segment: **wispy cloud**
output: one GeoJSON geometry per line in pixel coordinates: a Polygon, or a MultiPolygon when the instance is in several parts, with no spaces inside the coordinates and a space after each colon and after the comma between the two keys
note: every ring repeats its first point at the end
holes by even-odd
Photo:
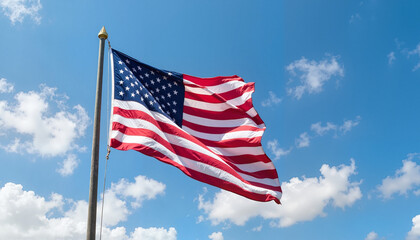
{"type": "MultiPolygon", "coordinates": [[[[409,154],[407,159],[402,161],[403,165],[400,169],[396,170],[395,175],[393,176],[388,176],[382,180],[382,184],[377,188],[380,192],[382,197],[386,199],[397,193],[401,195],[406,194],[410,191],[420,186],[420,165],[413,161],[415,158],[416,160],[420,159],[420,153],[415,153],[413,154],[409,154]]],[[[415,192],[420,189],[417,189],[412,192],[415,192]]]]}
{"type": "Polygon", "coordinates": [[[224,238],[222,232],[213,232],[212,234],[208,236],[210,238],[208,239],[215,240],[224,240],[224,238]]]}
{"type": "MultiPolygon", "coordinates": [[[[416,47],[416,48],[408,52],[408,56],[414,55],[418,57],[420,57],[420,42],[416,47]]],[[[411,70],[414,71],[415,71],[419,69],[420,67],[420,61],[419,64],[418,62],[416,66],[413,66],[415,67],[411,70]]]]}
{"type": "Polygon", "coordinates": [[[283,206],[288,207],[279,207],[274,204],[270,204],[253,201],[229,192],[223,190],[215,194],[212,200],[206,201],[203,195],[199,195],[199,209],[203,210],[208,216],[208,219],[215,225],[222,223],[232,222],[237,225],[243,225],[250,219],[254,217],[260,216],[266,219],[271,219],[273,227],[288,227],[299,222],[310,221],[319,216],[326,216],[324,209],[330,204],[333,206],[343,208],[353,205],[357,200],[361,199],[362,195],[358,182],[351,182],[350,177],[356,174],[356,167],[353,158],[350,165],[330,166],[325,164],[320,168],[321,176],[309,178],[304,177],[300,178],[296,177],[282,183],[283,194],[282,201],[283,206]]]}
{"type": "Polygon", "coordinates": [[[361,17],[359,13],[354,13],[356,14],[352,14],[350,18],[349,23],[354,23],[356,21],[361,20],[361,17]]]}
{"type": "Polygon", "coordinates": [[[77,167],[79,163],[79,160],[78,160],[76,155],[74,154],[69,154],[66,159],[65,158],[61,164],[60,162],[60,168],[56,170],[59,174],[63,176],[67,176],[72,175],[74,171],[77,167]]]}
{"type": "Polygon", "coordinates": [[[328,122],[324,125],[320,122],[315,123],[311,125],[311,130],[317,134],[317,135],[322,136],[327,133],[331,131],[335,133],[335,134],[339,133],[343,135],[352,130],[352,128],[360,124],[361,118],[362,117],[358,116],[353,120],[344,120],[341,126],[334,123],[328,122]]]}
{"type": "Polygon", "coordinates": [[[7,81],[5,78],[0,78],[0,93],[8,93],[13,92],[14,88],[14,85],[8,82],[7,81]]]}
{"type": "Polygon", "coordinates": [[[393,50],[392,52],[390,52],[387,56],[388,60],[388,64],[391,65],[392,65],[395,60],[396,60],[395,53],[393,50]]]}
{"type": "Polygon", "coordinates": [[[339,64],[335,55],[330,57],[319,61],[312,60],[310,61],[303,57],[299,60],[293,62],[286,67],[286,70],[293,76],[297,76],[300,80],[300,84],[294,87],[288,89],[288,93],[298,99],[299,99],[306,93],[312,94],[321,92],[326,82],[330,80],[334,76],[344,76],[344,70],[343,66],[339,64]]]}
{"type": "Polygon", "coordinates": [[[305,132],[301,134],[300,135],[298,139],[296,139],[296,144],[297,148],[309,147],[310,143],[310,138],[307,132],[305,132]]]}
{"type": "Polygon", "coordinates": [[[277,160],[281,158],[281,157],[286,155],[290,153],[291,151],[291,149],[287,150],[284,149],[279,147],[279,144],[277,139],[272,140],[268,141],[267,145],[272,154],[275,156],[274,159],[277,160]]]}
{"type": "Polygon", "coordinates": [[[266,107],[279,104],[282,100],[282,99],[277,97],[277,96],[274,92],[270,91],[269,92],[269,97],[261,102],[261,105],[264,107],[266,107]]]}
{"type": "Polygon", "coordinates": [[[7,16],[14,25],[17,22],[23,22],[25,17],[30,17],[35,23],[39,24],[41,21],[41,16],[38,14],[42,7],[40,0],[0,0],[0,6],[5,16],[7,16]]]}

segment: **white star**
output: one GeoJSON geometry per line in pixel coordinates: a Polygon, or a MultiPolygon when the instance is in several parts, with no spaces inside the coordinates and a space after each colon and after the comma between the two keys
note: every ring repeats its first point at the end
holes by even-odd
{"type": "Polygon", "coordinates": [[[129,65],[130,61],[127,59],[126,60],[126,61],[129,65]]]}
{"type": "Polygon", "coordinates": [[[160,97],[163,99],[165,99],[165,96],[163,95],[160,97]]]}
{"type": "Polygon", "coordinates": [[[176,96],[178,92],[175,90],[173,92],[176,96]]]}
{"type": "Polygon", "coordinates": [[[154,71],[151,71],[151,74],[154,75],[155,75],[154,71]]]}
{"type": "Polygon", "coordinates": [[[141,79],[145,79],[144,78],[141,74],[140,77],[141,79]]]}
{"type": "Polygon", "coordinates": [[[162,86],[162,89],[165,90],[167,88],[164,86],[162,86]]]}
{"type": "Polygon", "coordinates": [[[127,80],[129,80],[129,77],[127,76],[124,78],[127,80]]]}
{"type": "Polygon", "coordinates": [[[150,97],[149,96],[147,93],[143,96],[146,98],[150,97]]]}
{"type": "Polygon", "coordinates": [[[131,74],[130,73],[130,78],[134,79],[133,78],[133,75],[131,74]]]}
{"type": "Polygon", "coordinates": [[[173,105],[177,106],[176,105],[178,104],[174,101],[173,100],[173,105]]]}
{"type": "Polygon", "coordinates": [[[133,93],[130,95],[133,97],[135,97],[135,94],[133,93]]]}
{"type": "Polygon", "coordinates": [[[152,93],[150,94],[154,94],[154,91],[153,90],[149,91],[152,93]]]}
{"type": "Polygon", "coordinates": [[[174,109],[171,111],[174,113],[178,112],[174,109]]]}
{"type": "Polygon", "coordinates": [[[158,92],[159,94],[160,91],[158,87],[156,90],[156,92],[158,92]]]}
{"type": "Polygon", "coordinates": [[[177,86],[178,85],[177,82],[173,82],[175,83],[173,84],[177,86]]]}
{"type": "Polygon", "coordinates": [[[121,69],[119,72],[122,74],[124,71],[121,69]]]}
{"type": "Polygon", "coordinates": [[[161,110],[162,110],[162,107],[161,106],[157,107],[161,110]]]}
{"type": "Polygon", "coordinates": [[[168,86],[171,87],[172,87],[171,83],[168,83],[168,86]]]}
{"type": "Polygon", "coordinates": [[[123,63],[122,61],[118,61],[118,62],[121,66],[123,63]]]}
{"type": "Polygon", "coordinates": [[[154,85],[156,83],[152,80],[151,79],[151,84],[154,85]]]}
{"type": "Polygon", "coordinates": [[[159,84],[161,80],[162,79],[158,78],[156,79],[159,84]]]}
{"type": "Polygon", "coordinates": [[[134,84],[133,83],[129,84],[133,87],[134,87],[134,84]]]}
{"type": "Polygon", "coordinates": [[[170,106],[170,103],[168,101],[167,105],[170,106]]]}
{"type": "Polygon", "coordinates": [[[162,79],[167,80],[167,77],[165,76],[162,77],[164,78],[162,79]]]}
{"type": "Polygon", "coordinates": [[[139,66],[137,66],[138,70],[142,70],[143,69],[139,66]]]}
{"type": "Polygon", "coordinates": [[[147,88],[149,86],[147,82],[146,81],[145,85],[147,88]]]}
{"type": "Polygon", "coordinates": [[[153,101],[149,101],[150,105],[153,105],[153,101]]]}
{"type": "Polygon", "coordinates": [[[144,88],[141,86],[138,88],[141,90],[144,88]]]}
{"type": "Polygon", "coordinates": [[[138,84],[137,80],[135,83],[134,81],[135,85],[139,85],[138,84]]]}
{"type": "Polygon", "coordinates": [[[124,68],[128,73],[129,69],[128,71],[127,67],[124,68]]]}
{"type": "Polygon", "coordinates": [[[124,92],[120,91],[119,94],[121,96],[125,95],[124,94],[124,92]]]}
{"type": "Polygon", "coordinates": [[[170,76],[174,75],[170,72],[168,72],[168,75],[170,76]]]}
{"type": "Polygon", "coordinates": [[[136,94],[139,94],[139,90],[136,90],[136,94]]]}
{"type": "Polygon", "coordinates": [[[131,69],[135,72],[136,72],[138,71],[134,68],[131,69]]]}
{"type": "Polygon", "coordinates": [[[123,81],[121,80],[119,81],[120,85],[123,85],[123,81]]]}
{"type": "Polygon", "coordinates": [[[129,91],[130,87],[129,89],[128,85],[125,89],[128,91],[129,91]]]}
{"type": "Polygon", "coordinates": [[[169,97],[171,97],[171,94],[169,93],[166,95],[169,97]]]}
{"type": "Polygon", "coordinates": [[[139,98],[142,100],[140,101],[144,101],[144,98],[143,97],[139,98]]]}
{"type": "Polygon", "coordinates": [[[149,77],[149,74],[147,73],[144,74],[146,75],[144,76],[149,77]]]}
{"type": "Polygon", "coordinates": [[[165,112],[169,115],[170,115],[170,112],[168,111],[165,112]]]}

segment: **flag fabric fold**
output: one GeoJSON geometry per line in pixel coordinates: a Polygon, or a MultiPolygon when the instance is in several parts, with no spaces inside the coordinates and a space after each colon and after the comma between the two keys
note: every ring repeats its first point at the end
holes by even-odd
{"type": "Polygon", "coordinates": [[[155,158],[178,168],[187,175],[194,179],[235,193],[257,201],[275,201],[279,204],[282,192],[276,169],[270,159],[265,154],[261,145],[261,139],[265,129],[264,123],[254,108],[251,96],[254,91],[254,83],[246,83],[238,76],[206,78],[200,78],[152,67],[112,48],[113,96],[109,146],[121,150],[134,150],[155,158]]]}

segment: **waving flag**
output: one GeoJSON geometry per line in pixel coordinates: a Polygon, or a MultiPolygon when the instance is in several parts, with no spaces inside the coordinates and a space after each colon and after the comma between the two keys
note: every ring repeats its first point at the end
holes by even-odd
{"type": "Polygon", "coordinates": [[[265,127],[263,122],[253,107],[251,96],[254,91],[254,83],[246,83],[238,76],[206,78],[200,78],[165,70],[158,69],[145,64],[116,50],[112,49],[113,79],[113,94],[110,141],[110,147],[121,150],[135,150],[178,168],[187,175],[194,179],[238,194],[257,201],[274,201],[280,204],[281,189],[276,170],[272,162],[265,154],[261,145],[261,140],[265,127]]]}

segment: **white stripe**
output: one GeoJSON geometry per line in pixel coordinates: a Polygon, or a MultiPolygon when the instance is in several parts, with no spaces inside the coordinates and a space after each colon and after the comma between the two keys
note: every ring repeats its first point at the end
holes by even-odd
{"type": "MultiPolygon", "coordinates": [[[[204,163],[196,161],[183,157],[181,157],[175,154],[154,139],[142,136],[133,136],[125,135],[118,131],[112,131],[111,137],[121,142],[128,143],[135,143],[145,145],[161,153],[180,165],[185,167],[202,173],[234,184],[245,190],[256,193],[261,194],[267,194],[267,193],[280,199],[281,193],[242,182],[242,181],[229,173],[224,171],[220,169],[204,163]]],[[[279,186],[278,179],[269,179],[273,182],[277,182],[276,186],[279,186]]],[[[260,178],[255,180],[261,180],[260,178]]]]}
{"type": "Polygon", "coordinates": [[[272,162],[265,163],[263,162],[254,162],[256,163],[240,164],[235,164],[237,167],[244,171],[252,173],[252,172],[256,172],[266,170],[274,170],[275,168],[275,167],[272,162]]]}
{"type": "Polygon", "coordinates": [[[243,82],[238,80],[236,81],[228,81],[218,85],[210,86],[201,86],[192,82],[188,80],[184,79],[184,82],[187,84],[195,85],[196,86],[205,88],[209,91],[213,93],[219,94],[227,92],[241,87],[245,85],[246,83],[243,82]]]}
{"type": "MultiPolygon", "coordinates": [[[[249,91],[243,93],[239,96],[235,98],[229,99],[231,100],[226,100],[226,102],[234,106],[238,106],[243,104],[252,97],[252,93],[254,93],[249,91]]],[[[186,92],[191,92],[196,94],[207,95],[212,95],[211,91],[208,90],[204,88],[205,89],[199,88],[194,88],[186,86],[185,89],[186,92]]]]}
{"type": "Polygon", "coordinates": [[[256,147],[237,147],[231,148],[211,147],[207,147],[210,149],[220,155],[227,156],[231,156],[248,155],[252,155],[256,156],[265,154],[262,147],[260,146],[256,147]]]}
{"type": "Polygon", "coordinates": [[[261,128],[260,125],[256,125],[256,124],[253,120],[249,118],[245,118],[226,120],[217,120],[205,118],[200,117],[191,115],[184,112],[183,115],[183,119],[189,122],[200,125],[208,127],[232,127],[247,126],[251,126],[261,128]]]}
{"type": "Polygon", "coordinates": [[[234,131],[221,134],[215,134],[205,133],[193,130],[185,126],[182,126],[182,130],[183,129],[191,135],[195,137],[204,139],[212,141],[220,141],[232,139],[245,138],[253,138],[260,137],[263,135],[263,131],[234,131]]]}

